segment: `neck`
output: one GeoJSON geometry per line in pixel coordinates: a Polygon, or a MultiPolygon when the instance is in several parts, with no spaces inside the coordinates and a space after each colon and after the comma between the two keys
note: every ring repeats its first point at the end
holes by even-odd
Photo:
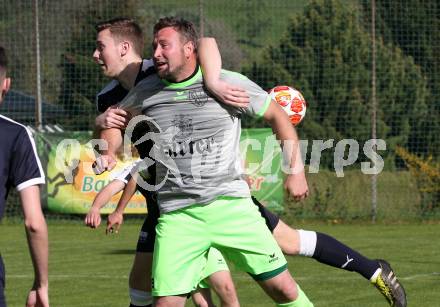
{"type": "Polygon", "coordinates": [[[129,90],[134,87],[137,76],[141,68],[142,62],[142,58],[138,58],[128,64],[122,71],[116,79],[125,89],[129,90]]]}
{"type": "Polygon", "coordinates": [[[173,82],[174,83],[178,83],[183,81],[191,77],[195,72],[197,68],[197,62],[194,58],[194,60],[191,60],[187,63],[181,69],[176,75],[171,78],[170,77],[167,81],[173,82]]]}

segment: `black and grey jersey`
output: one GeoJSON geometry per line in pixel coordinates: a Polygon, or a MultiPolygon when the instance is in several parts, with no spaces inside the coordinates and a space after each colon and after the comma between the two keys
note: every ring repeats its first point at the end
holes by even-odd
{"type": "Polygon", "coordinates": [[[1,142],[0,151],[0,168],[1,172],[0,181],[0,219],[3,214],[8,193],[11,187],[13,187],[20,191],[30,186],[37,185],[45,183],[45,178],[41,163],[38,157],[34,140],[30,132],[25,126],[14,121],[4,116],[0,115],[0,138],[1,142]]]}
{"type": "MultiPolygon", "coordinates": [[[[102,113],[106,111],[108,107],[112,106],[122,101],[129,91],[122,86],[117,80],[112,80],[97,94],[96,99],[96,106],[99,113],[102,113]]],[[[153,62],[151,59],[145,59],[143,61],[138,74],[136,78],[135,85],[149,75],[155,73],[155,70],[153,62]]]]}

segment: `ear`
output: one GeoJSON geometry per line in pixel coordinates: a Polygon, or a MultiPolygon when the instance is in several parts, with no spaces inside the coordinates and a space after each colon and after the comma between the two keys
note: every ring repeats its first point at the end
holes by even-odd
{"type": "Polygon", "coordinates": [[[195,50],[195,46],[194,46],[193,42],[189,41],[184,45],[184,54],[186,58],[191,58],[189,57],[193,56],[195,50]]]}
{"type": "Polygon", "coordinates": [[[0,101],[2,101],[8,91],[9,91],[11,83],[11,79],[9,78],[5,78],[2,83],[1,86],[1,91],[0,95],[1,95],[0,101]]]}
{"type": "Polygon", "coordinates": [[[130,43],[126,41],[124,41],[120,43],[120,52],[121,56],[123,56],[127,55],[131,47],[130,43]]]}

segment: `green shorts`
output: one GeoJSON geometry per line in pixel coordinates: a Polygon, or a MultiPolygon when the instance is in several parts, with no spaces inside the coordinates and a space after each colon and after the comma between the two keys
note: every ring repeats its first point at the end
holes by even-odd
{"type": "Polygon", "coordinates": [[[184,294],[194,291],[198,283],[205,276],[204,271],[207,265],[208,252],[211,247],[218,249],[225,258],[235,264],[238,269],[247,272],[257,280],[265,280],[275,276],[287,269],[287,263],[280,249],[266,225],[257,208],[250,198],[220,198],[207,205],[195,205],[160,215],[156,230],[157,235],[155,244],[152,277],[152,296],[164,296],[184,294]]]}

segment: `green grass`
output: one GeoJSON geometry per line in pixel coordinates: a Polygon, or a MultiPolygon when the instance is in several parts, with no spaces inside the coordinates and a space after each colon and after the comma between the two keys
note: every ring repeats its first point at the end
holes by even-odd
{"type": "MultiPolygon", "coordinates": [[[[287,220],[300,218],[307,219],[330,220],[357,221],[362,220],[370,221],[372,197],[371,177],[362,173],[359,168],[344,171],[344,177],[337,177],[334,171],[321,170],[316,174],[307,174],[307,179],[311,192],[309,197],[301,203],[289,203],[283,207],[287,220]]],[[[421,197],[416,185],[416,179],[407,171],[383,171],[377,177],[377,221],[390,221],[415,220],[421,218],[420,209],[421,197]]],[[[430,215],[435,218],[435,211],[430,215]]]]}
{"type": "MultiPolygon", "coordinates": [[[[127,291],[128,273],[131,266],[140,220],[130,220],[122,228],[118,235],[105,236],[103,228],[93,231],[86,228],[77,222],[49,222],[50,248],[50,297],[52,306],[127,306],[127,291]]],[[[362,225],[341,225],[305,224],[296,226],[316,230],[330,234],[371,258],[384,258],[390,261],[406,288],[408,294],[409,306],[435,306],[440,300],[440,259],[438,255],[440,244],[438,237],[440,224],[362,225]]],[[[335,269],[321,264],[314,260],[298,257],[289,257],[289,269],[316,306],[387,306],[381,295],[358,274],[335,269]]],[[[23,228],[20,224],[6,222],[1,227],[0,249],[6,265],[7,273],[7,287],[6,294],[10,307],[22,306],[27,290],[32,285],[32,270],[26,244],[23,228]]],[[[242,306],[273,306],[258,287],[246,274],[233,271],[234,276],[242,306]]]]}

